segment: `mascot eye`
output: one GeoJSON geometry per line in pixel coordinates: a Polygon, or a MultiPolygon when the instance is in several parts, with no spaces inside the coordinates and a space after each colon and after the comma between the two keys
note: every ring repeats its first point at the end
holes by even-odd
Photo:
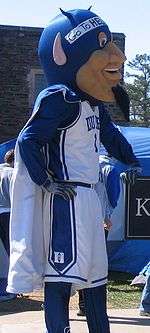
{"type": "Polygon", "coordinates": [[[108,40],[106,34],[104,32],[100,32],[102,33],[99,33],[99,39],[100,47],[103,48],[106,44],[108,40]]]}

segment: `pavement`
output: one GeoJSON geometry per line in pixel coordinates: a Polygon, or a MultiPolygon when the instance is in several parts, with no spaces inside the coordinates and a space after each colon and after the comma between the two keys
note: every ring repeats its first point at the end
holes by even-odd
{"type": "MultiPolygon", "coordinates": [[[[7,314],[0,313],[0,333],[45,333],[44,319],[44,315],[43,311],[28,311],[24,312],[7,314]]],[[[150,332],[150,318],[146,317],[139,317],[139,309],[109,309],[108,312],[111,330],[111,333],[146,333],[150,332]]],[[[85,317],[77,317],[76,310],[70,310],[70,317],[71,333],[88,333],[87,323],[85,317]]]]}

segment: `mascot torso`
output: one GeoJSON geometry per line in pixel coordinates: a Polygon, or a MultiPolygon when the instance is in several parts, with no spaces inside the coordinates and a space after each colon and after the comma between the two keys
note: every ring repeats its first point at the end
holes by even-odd
{"type": "Polygon", "coordinates": [[[99,118],[99,107],[93,107],[93,109],[87,101],[81,102],[75,94],[69,89],[62,85],[53,86],[44,90],[39,96],[35,105],[34,112],[36,113],[44,98],[49,98],[49,104],[51,104],[49,112],[51,108],[55,109],[56,105],[53,104],[54,95],[58,96],[58,94],[63,96],[64,102],[61,106],[64,110],[61,112],[67,112],[67,107],[72,104],[76,104],[76,109],[77,109],[75,117],[71,117],[68,124],[67,120],[57,128],[57,133],[54,140],[51,143],[44,146],[44,150],[47,168],[47,171],[53,174],[55,178],[62,180],[66,180],[86,182],[95,184],[98,180],[99,174],[99,148],[100,144],[99,139],[99,131],[100,127],[99,118]]]}

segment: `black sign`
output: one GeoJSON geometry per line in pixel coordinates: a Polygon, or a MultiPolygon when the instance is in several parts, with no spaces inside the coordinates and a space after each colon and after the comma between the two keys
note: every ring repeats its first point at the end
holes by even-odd
{"type": "Polygon", "coordinates": [[[134,185],[126,185],[126,212],[125,216],[126,220],[125,226],[126,224],[126,238],[129,239],[150,239],[150,177],[139,177],[134,185]]]}

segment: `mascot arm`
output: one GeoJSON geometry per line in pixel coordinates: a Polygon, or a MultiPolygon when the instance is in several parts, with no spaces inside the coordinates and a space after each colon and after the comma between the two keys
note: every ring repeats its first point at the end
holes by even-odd
{"type": "Polygon", "coordinates": [[[100,130],[100,136],[102,143],[110,155],[117,159],[123,163],[128,165],[132,165],[136,166],[140,165],[138,160],[134,154],[132,148],[132,147],[126,139],[118,129],[118,128],[114,126],[108,113],[106,109],[104,107],[100,109],[100,125],[101,123],[100,130]]]}
{"type": "Polygon", "coordinates": [[[77,117],[79,113],[79,103],[67,103],[64,99],[62,93],[56,93],[58,94],[53,94],[43,99],[41,103],[40,107],[37,113],[31,121],[24,129],[20,134],[18,138],[19,149],[21,157],[25,164],[31,178],[35,183],[39,185],[43,185],[46,181],[48,176],[46,170],[45,161],[42,148],[46,144],[52,145],[52,139],[58,136],[58,128],[68,127],[77,117]]]}
{"type": "Polygon", "coordinates": [[[114,209],[117,205],[118,199],[119,199],[120,191],[120,175],[117,171],[114,166],[110,169],[109,175],[108,173],[106,184],[106,188],[108,199],[112,208],[114,209]]]}

